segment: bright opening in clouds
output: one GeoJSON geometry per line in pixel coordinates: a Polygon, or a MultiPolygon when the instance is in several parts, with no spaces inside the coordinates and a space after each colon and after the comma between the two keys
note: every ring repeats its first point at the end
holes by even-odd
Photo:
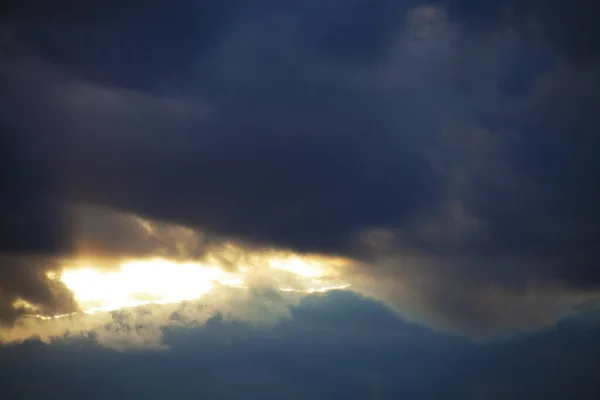
{"type": "MultiPolygon", "coordinates": [[[[46,273],[48,280],[63,287],[72,297],[76,307],[70,312],[45,312],[33,303],[19,297],[13,304],[13,308],[23,310],[23,314],[12,328],[1,330],[6,341],[18,341],[33,337],[39,337],[48,340],[59,332],[73,334],[68,326],[76,325],[80,336],[97,329],[99,322],[110,318],[110,312],[124,310],[136,313],[148,306],[150,311],[141,311],[158,327],[172,325],[176,322],[164,318],[165,310],[174,310],[191,302],[212,308],[227,307],[240,318],[263,320],[272,318],[267,311],[249,311],[237,304],[255,290],[266,290],[286,296],[282,303],[283,307],[297,303],[299,296],[351,288],[344,276],[352,263],[351,259],[312,254],[297,254],[288,251],[251,249],[234,243],[221,243],[207,246],[206,250],[196,253],[200,232],[178,225],[159,223],[130,214],[119,213],[104,209],[75,207],[73,225],[78,233],[78,256],[60,260],[52,270],[46,273]],[[121,248],[143,244],[144,257],[99,257],[98,252],[102,254],[99,244],[113,243],[112,230],[118,228],[128,232],[132,235],[119,237],[121,248]],[[105,228],[98,230],[93,221],[101,221],[105,228]]],[[[191,313],[189,319],[203,321],[206,317],[205,313],[191,313]]],[[[274,318],[284,317],[287,313],[279,311],[274,318]]],[[[150,341],[149,346],[157,345],[157,341],[150,341]]],[[[106,342],[107,346],[114,346],[113,342],[106,342]]]]}
{"type": "Polygon", "coordinates": [[[110,311],[153,303],[160,304],[178,303],[188,300],[197,300],[207,293],[222,286],[247,289],[246,276],[251,275],[258,269],[266,268],[260,271],[268,274],[269,267],[284,272],[284,281],[296,283],[296,288],[276,287],[280,290],[287,291],[322,292],[333,289],[346,288],[348,284],[327,285],[328,278],[323,278],[332,272],[332,268],[341,264],[340,260],[331,259],[329,262],[326,257],[265,255],[252,257],[254,265],[250,266],[239,265],[236,272],[228,271],[221,266],[207,264],[200,262],[176,262],[163,259],[135,260],[123,262],[114,270],[105,270],[101,266],[87,265],[71,269],[64,269],[58,276],[52,277],[63,283],[74,294],[76,302],[84,313],[93,313],[99,311],[110,311]]]}
{"type": "Polygon", "coordinates": [[[88,269],[66,270],[62,272],[59,279],[72,291],[78,304],[84,312],[91,313],[98,311],[110,311],[128,307],[133,307],[151,302],[164,303],[170,303],[197,299],[212,289],[213,282],[224,278],[219,270],[191,264],[179,265],[162,260],[152,260],[147,262],[135,261],[122,264],[118,271],[111,272],[88,269]]]}

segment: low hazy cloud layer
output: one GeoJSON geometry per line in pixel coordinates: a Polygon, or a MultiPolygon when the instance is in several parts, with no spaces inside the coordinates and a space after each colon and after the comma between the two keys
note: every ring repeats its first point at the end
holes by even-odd
{"type": "Polygon", "coordinates": [[[600,165],[597,157],[600,95],[596,25],[598,6],[589,2],[495,1],[264,1],[185,1],[169,7],[162,2],[104,2],[93,10],[68,2],[36,9],[36,0],[6,6],[0,61],[0,148],[1,154],[0,247],[1,252],[0,313],[7,322],[18,313],[10,304],[20,297],[51,313],[74,309],[68,292],[46,278],[56,259],[83,249],[116,257],[153,251],[157,245],[128,226],[102,228],[106,220],[78,215],[72,204],[99,206],[199,230],[215,240],[233,240],[254,248],[273,248],[347,256],[357,260],[347,275],[357,290],[379,296],[406,317],[441,329],[482,337],[554,324],[579,304],[595,299],[600,279],[598,184],[600,165]]]}
{"type": "Polygon", "coordinates": [[[206,313],[205,322],[201,327],[185,318],[201,314],[191,306],[179,307],[184,311],[170,316],[176,323],[161,331],[141,313],[116,313],[102,326],[82,338],[58,339],[50,346],[31,339],[19,346],[0,347],[0,370],[6,385],[0,385],[0,395],[4,398],[74,398],[104,399],[108,398],[195,399],[199,397],[233,399],[257,398],[266,399],[297,399],[318,398],[373,399],[423,398],[464,399],[597,399],[599,385],[595,366],[599,358],[598,329],[580,322],[561,322],[557,328],[524,339],[483,346],[464,340],[442,336],[398,320],[390,310],[371,300],[345,292],[333,292],[323,296],[311,296],[292,306],[284,320],[267,326],[244,323],[226,315],[206,313]],[[155,343],[158,336],[163,346],[150,351],[114,351],[125,344],[130,348],[135,345],[155,343]],[[113,349],[95,346],[97,340],[113,349]]]}

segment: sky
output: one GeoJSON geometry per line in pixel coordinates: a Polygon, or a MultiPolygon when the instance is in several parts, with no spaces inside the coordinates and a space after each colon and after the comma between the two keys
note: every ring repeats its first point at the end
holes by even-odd
{"type": "Polygon", "coordinates": [[[8,398],[187,398],[528,399],[599,398],[600,387],[593,375],[600,365],[598,306],[600,298],[600,162],[594,151],[600,146],[600,51],[598,25],[600,6],[593,0],[303,0],[56,1],[14,0],[0,5],[0,396],[8,398]]]}

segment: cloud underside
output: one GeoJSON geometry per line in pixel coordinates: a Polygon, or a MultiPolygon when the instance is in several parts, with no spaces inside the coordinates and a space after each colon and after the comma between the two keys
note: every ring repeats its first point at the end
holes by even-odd
{"type": "Polygon", "coordinates": [[[203,314],[191,304],[174,313],[166,312],[157,319],[174,321],[172,326],[158,331],[145,312],[117,312],[105,320],[92,332],[77,340],[77,327],[72,325],[69,339],[58,338],[51,346],[32,339],[20,345],[0,347],[0,369],[7,384],[0,387],[3,397],[76,398],[83,392],[91,398],[118,398],[124,396],[153,399],[169,397],[192,399],[201,396],[212,398],[229,398],[300,399],[320,397],[354,399],[377,397],[385,399],[426,397],[456,399],[487,397],[498,399],[596,399],[598,386],[594,366],[600,354],[597,342],[598,328],[580,323],[561,323],[559,328],[525,338],[482,346],[462,339],[444,337],[400,321],[380,304],[346,292],[336,292],[321,296],[312,296],[289,308],[289,317],[267,327],[244,323],[225,315],[206,312],[203,326],[193,324],[190,316],[203,314]],[[125,347],[154,345],[159,335],[162,346],[156,351],[113,351],[125,347]],[[101,348],[97,341],[114,349],[101,348]],[[434,377],[435,385],[427,384],[434,377]]]}
{"type": "Polygon", "coordinates": [[[0,316],[8,322],[18,314],[11,304],[20,297],[52,313],[74,309],[73,301],[63,287],[47,279],[45,272],[56,267],[56,260],[84,249],[105,256],[144,255],[169,246],[126,224],[83,212],[72,204],[88,204],[194,229],[211,239],[193,245],[197,256],[215,241],[236,241],[254,249],[278,248],[351,257],[357,262],[347,277],[363,291],[381,296],[407,317],[443,329],[478,336],[550,325],[580,303],[594,299],[599,282],[599,240],[597,132],[600,103],[596,43],[590,39],[595,27],[585,22],[574,29],[575,16],[595,17],[598,8],[582,0],[565,9],[557,1],[542,9],[537,1],[479,5],[465,0],[441,3],[332,1],[326,10],[312,2],[266,2],[260,7],[241,2],[183,2],[180,9],[107,5],[93,22],[85,10],[50,8],[60,27],[15,5],[0,57],[1,174],[0,249],[3,254],[0,281],[0,316]]]}

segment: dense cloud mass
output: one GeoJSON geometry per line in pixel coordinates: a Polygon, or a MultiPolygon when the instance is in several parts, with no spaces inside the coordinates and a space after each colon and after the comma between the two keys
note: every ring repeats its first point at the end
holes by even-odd
{"type": "MultiPolygon", "coordinates": [[[[598,136],[600,96],[597,31],[598,5],[591,1],[421,1],[184,1],[169,6],[162,2],[103,2],[93,7],[83,2],[9,2],[5,9],[0,66],[2,164],[0,250],[9,257],[56,257],[73,252],[79,242],[99,253],[143,252],[156,246],[143,241],[130,248],[127,228],[98,229],[84,241],[72,222],[72,203],[98,206],[183,225],[253,246],[349,256],[357,260],[352,277],[356,286],[390,301],[401,314],[439,328],[485,337],[509,330],[528,329],[553,324],[580,302],[594,299],[599,284],[600,238],[598,136]],[[114,239],[114,243],[94,242],[99,237],[114,239]]],[[[0,309],[8,308],[17,297],[49,307],[57,302],[43,273],[52,267],[17,267],[5,261],[0,282],[0,309]]]]}

